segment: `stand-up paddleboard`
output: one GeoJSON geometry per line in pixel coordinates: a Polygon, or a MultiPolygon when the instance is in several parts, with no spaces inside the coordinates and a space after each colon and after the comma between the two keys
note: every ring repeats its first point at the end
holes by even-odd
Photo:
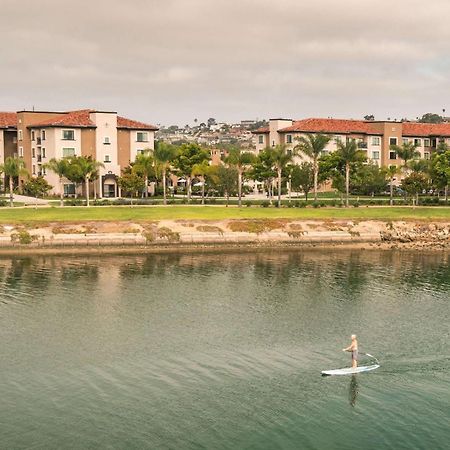
{"type": "Polygon", "coordinates": [[[365,366],[359,366],[356,368],[346,368],[329,370],[321,371],[322,375],[326,376],[343,375],[350,375],[374,370],[380,367],[379,361],[373,356],[369,354],[364,354],[372,358],[376,361],[376,364],[369,365],[365,366]]]}

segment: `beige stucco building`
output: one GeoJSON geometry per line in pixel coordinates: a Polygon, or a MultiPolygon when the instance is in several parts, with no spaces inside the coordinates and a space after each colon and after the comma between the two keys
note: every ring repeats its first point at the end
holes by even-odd
{"type": "MultiPolygon", "coordinates": [[[[123,169],[135,160],[137,153],[154,148],[155,126],[118,116],[117,112],[90,110],[83,110],[64,112],[32,111],[22,111],[15,113],[0,113],[0,159],[13,154],[23,158],[31,176],[42,176],[53,186],[52,193],[59,194],[60,188],[58,176],[45,168],[45,163],[54,158],[58,159],[70,156],[90,156],[104,165],[99,171],[99,179],[95,181],[95,189],[99,197],[117,197],[119,193],[117,179],[123,169]],[[14,140],[8,135],[9,129],[4,127],[7,117],[14,140]]],[[[64,193],[68,195],[75,193],[75,186],[66,179],[64,185],[64,193]]]]}

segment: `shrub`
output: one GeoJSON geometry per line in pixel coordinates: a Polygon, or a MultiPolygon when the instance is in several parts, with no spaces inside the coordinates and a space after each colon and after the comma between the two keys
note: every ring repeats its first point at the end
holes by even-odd
{"type": "Polygon", "coordinates": [[[203,225],[201,226],[197,226],[197,231],[204,232],[209,232],[218,233],[222,235],[223,235],[223,231],[220,227],[207,225],[203,225]]]}
{"type": "Polygon", "coordinates": [[[270,206],[270,202],[266,200],[265,200],[261,202],[260,207],[266,208],[270,206]]]}
{"type": "Polygon", "coordinates": [[[1,199],[0,202],[0,207],[4,207],[8,205],[8,202],[5,200],[1,199]]]}
{"type": "Polygon", "coordinates": [[[158,238],[161,239],[165,239],[169,242],[177,242],[180,240],[180,236],[179,232],[175,232],[170,229],[171,228],[165,227],[160,227],[162,228],[158,228],[157,233],[158,238]]]}
{"type": "Polygon", "coordinates": [[[355,208],[360,206],[360,203],[358,202],[354,202],[353,204],[353,208],[354,206],[355,208]]]}
{"type": "Polygon", "coordinates": [[[280,220],[270,219],[262,219],[258,220],[244,220],[234,221],[230,222],[228,226],[232,232],[241,232],[254,233],[259,234],[266,231],[270,231],[276,229],[283,228],[285,222],[280,220]]]}
{"type": "Polygon", "coordinates": [[[311,205],[312,205],[313,208],[318,208],[322,205],[318,202],[316,201],[313,201],[311,205]]]}
{"type": "Polygon", "coordinates": [[[246,207],[250,207],[252,206],[252,202],[248,200],[244,202],[244,204],[246,207]]]}
{"type": "Polygon", "coordinates": [[[13,243],[17,243],[25,245],[31,244],[33,241],[37,239],[37,236],[33,236],[26,230],[19,230],[18,232],[14,233],[11,234],[11,240],[13,243]]]}

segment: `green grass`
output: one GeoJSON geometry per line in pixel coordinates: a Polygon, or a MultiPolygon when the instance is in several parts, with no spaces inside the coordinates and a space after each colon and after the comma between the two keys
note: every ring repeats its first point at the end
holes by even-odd
{"type": "Polygon", "coordinates": [[[275,218],[298,219],[316,219],[320,220],[333,219],[356,219],[361,220],[368,219],[391,220],[450,220],[450,208],[440,207],[381,207],[337,208],[264,208],[258,207],[244,208],[216,206],[185,206],[120,207],[68,207],[60,208],[56,207],[48,208],[4,208],[0,209],[0,223],[5,224],[17,223],[99,221],[137,221],[189,219],[207,219],[211,220],[232,219],[270,219],[275,218]]]}

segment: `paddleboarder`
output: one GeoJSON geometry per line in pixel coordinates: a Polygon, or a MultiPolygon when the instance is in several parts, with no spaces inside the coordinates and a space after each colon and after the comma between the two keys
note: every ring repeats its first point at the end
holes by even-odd
{"type": "Polygon", "coordinates": [[[344,352],[351,352],[352,354],[352,368],[357,368],[358,352],[358,346],[357,337],[354,333],[351,336],[351,345],[348,347],[343,349],[344,352]]]}

